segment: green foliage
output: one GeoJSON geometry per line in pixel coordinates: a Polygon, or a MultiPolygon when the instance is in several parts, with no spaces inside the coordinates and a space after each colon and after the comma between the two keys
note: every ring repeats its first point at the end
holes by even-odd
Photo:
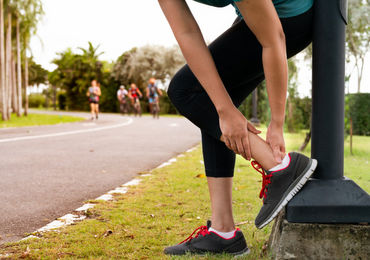
{"type": "Polygon", "coordinates": [[[13,115],[9,121],[0,121],[0,128],[15,127],[37,126],[44,125],[51,125],[65,123],[77,122],[85,120],[85,118],[72,116],[60,115],[37,114],[30,114],[27,116],[16,117],[14,113],[13,115]]]}
{"type": "MultiPolygon", "coordinates": [[[[270,110],[269,106],[267,93],[265,85],[265,81],[262,82],[262,83],[257,86],[257,111],[258,119],[259,119],[261,123],[268,124],[270,119],[270,110]]],[[[243,102],[239,107],[239,109],[248,119],[252,118],[252,94],[250,94],[243,102]]]]}
{"type": "Polygon", "coordinates": [[[58,54],[60,56],[52,61],[57,65],[57,69],[50,73],[48,78],[51,84],[64,90],[66,94],[66,105],[69,109],[76,110],[88,110],[88,100],[86,96],[86,93],[93,79],[95,79],[101,83],[102,95],[105,91],[105,85],[107,82],[103,69],[103,63],[98,58],[101,53],[97,53],[98,47],[94,48],[90,42],[89,43],[88,49],[79,48],[82,50],[82,54],[75,53],[70,49],[58,54]]]}
{"type": "MultiPolygon", "coordinates": [[[[122,54],[114,64],[110,64],[99,59],[99,56],[103,53],[98,53],[98,48],[89,43],[88,49],[78,48],[83,53],[75,53],[70,49],[58,54],[58,57],[53,61],[58,67],[48,75],[48,79],[51,84],[65,92],[65,102],[61,102],[59,106],[74,110],[89,110],[89,105],[86,93],[93,79],[101,83],[101,90],[100,107],[101,111],[111,112],[115,112],[119,111],[119,106],[116,95],[120,85],[122,84],[128,87],[130,83],[135,83],[145,94],[145,88],[150,77],[154,77],[163,84],[168,84],[169,80],[184,62],[178,48],[169,48],[158,46],[147,46],[136,48],[122,54]]],[[[165,94],[161,99],[161,107],[162,113],[169,111],[175,113],[176,111],[165,94]]],[[[143,98],[142,103],[143,112],[148,112],[148,107],[147,100],[143,98]]]]}
{"type": "MultiPolygon", "coordinates": [[[[28,59],[29,79],[29,85],[35,85],[46,84],[48,79],[48,74],[50,73],[39,64],[36,63],[33,59],[33,57],[29,58],[28,59]]],[[[23,66],[23,70],[22,75],[24,75],[24,63],[23,66]]]]}
{"type": "MultiPolygon", "coordinates": [[[[348,11],[348,24],[346,30],[346,47],[347,61],[348,63],[352,57],[355,62],[355,67],[357,71],[358,91],[359,93],[360,91],[361,82],[365,60],[366,55],[370,49],[370,0],[349,0],[348,11]]],[[[350,78],[351,74],[348,75],[350,78]]]]}
{"type": "MultiPolygon", "coordinates": [[[[288,63],[289,71],[289,77],[288,96],[286,113],[285,126],[289,132],[294,132],[298,131],[302,129],[310,129],[311,109],[311,98],[306,97],[304,98],[299,98],[297,90],[297,69],[294,59],[290,59],[288,63]]],[[[257,87],[257,101],[258,99],[257,112],[258,118],[262,124],[268,124],[270,120],[270,110],[265,80],[257,87]]],[[[239,109],[248,119],[252,118],[252,94],[250,94],[241,105],[239,109]]]]}
{"type": "Polygon", "coordinates": [[[33,93],[29,95],[29,107],[34,108],[45,107],[46,100],[45,95],[38,93],[33,93]]]}
{"type": "Polygon", "coordinates": [[[362,135],[369,136],[370,134],[370,93],[358,93],[356,94],[350,94],[346,95],[346,119],[345,121],[347,134],[349,131],[349,119],[352,118],[353,126],[353,135],[362,135]]]}

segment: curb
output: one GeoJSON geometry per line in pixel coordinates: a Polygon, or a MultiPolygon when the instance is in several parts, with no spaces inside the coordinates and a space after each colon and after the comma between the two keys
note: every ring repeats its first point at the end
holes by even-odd
{"type": "MultiPolygon", "coordinates": [[[[30,235],[18,241],[24,241],[33,238],[41,238],[36,234],[40,234],[51,231],[58,232],[60,228],[65,227],[74,223],[83,221],[87,217],[86,214],[89,209],[93,208],[97,204],[93,203],[86,203],[81,206],[73,211],[73,213],[69,213],[61,217],[60,217],[35,231],[30,235]]],[[[138,185],[142,180],[143,182],[143,177],[151,176],[153,174],[149,173],[150,174],[145,174],[135,178],[116,188],[96,198],[95,200],[100,201],[113,201],[114,199],[113,194],[123,194],[127,193],[130,186],[134,186],[138,185]]],[[[172,164],[177,161],[177,158],[186,156],[183,153],[188,153],[194,151],[200,145],[197,145],[161,164],[155,168],[150,171],[151,172],[154,170],[159,169],[172,164]]]]}

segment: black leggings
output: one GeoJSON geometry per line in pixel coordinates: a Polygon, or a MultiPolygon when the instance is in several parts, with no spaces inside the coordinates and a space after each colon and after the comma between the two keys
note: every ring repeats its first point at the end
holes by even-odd
{"type": "MultiPolygon", "coordinates": [[[[235,162],[235,153],[227,148],[225,144],[220,141],[221,133],[217,111],[209,97],[188,66],[186,65],[178,71],[171,81],[168,91],[168,95],[178,111],[201,129],[202,137],[203,154],[206,173],[207,177],[233,177],[235,162]]],[[[220,76],[235,106],[238,107],[249,94],[264,80],[264,76],[262,60],[262,48],[255,36],[247,26],[241,19],[209,45],[209,49],[213,58],[220,76]]],[[[303,14],[293,17],[280,19],[282,24],[286,39],[287,55],[289,58],[300,52],[309,45],[312,40],[312,9],[303,14]]]]}

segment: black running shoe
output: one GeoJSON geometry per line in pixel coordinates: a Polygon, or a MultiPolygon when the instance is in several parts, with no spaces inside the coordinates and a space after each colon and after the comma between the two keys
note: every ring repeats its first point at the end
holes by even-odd
{"type": "Polygon", "coordinates": [[[261,173],[263,178],[262,185],[262,189],[260,193],[260,198],[263,198],[263,205],[255,220],[255,224],[257,228],[262,228],[273,220],[288,202],[294,197],[307,181],[313,173],[317,165],[317,161],[315,159],[311,159],[299,153],[291,152],[293,153],[289,153],[290,160],[289,165],[285,168],[274,172],[266,171],[266,173],[257,162],[253,161],[252,165],[257,171],[261,173]]]}
{"type": "Polygon", "coordinates": [[[225,253],[233,255],[245,255],[249,253],[249,249],[247,246],[243,233],[237,228],[233,237],[229,239],[224,238],[212,231],[208,231],[211,225],[211,221],[207,221],[207,226],[202,226],[198,228],[186,239],[182,242],[177,245],[165,248],[164,253],[168,255],[184,255],[188,253],[191,254],[203,255],[208,253],[215,254],[221,254],[225,253]],[[194,233],[196,235],[193,237],[194,233]]]}

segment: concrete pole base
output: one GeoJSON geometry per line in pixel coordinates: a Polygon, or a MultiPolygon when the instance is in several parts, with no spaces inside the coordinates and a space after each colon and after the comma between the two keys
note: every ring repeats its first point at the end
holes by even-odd
{"type": "Polygon", "coordinates": [[[370,225],[337,224],[289,223],[285,218],[284,213],[281,213],[275,221],[269,240],[269,247],[274,259],[326,259],[330,260],[337,259],[370,259],[370,225]]]}

